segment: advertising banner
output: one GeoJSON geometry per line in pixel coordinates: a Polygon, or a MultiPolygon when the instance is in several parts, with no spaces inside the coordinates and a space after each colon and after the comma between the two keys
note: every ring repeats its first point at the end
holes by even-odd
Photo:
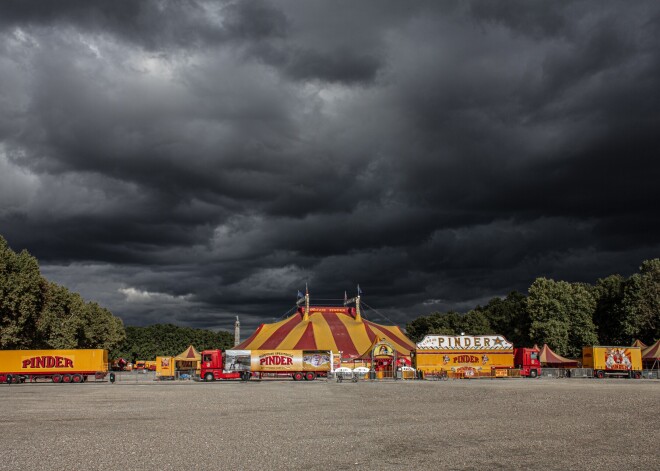
{"type": "Polygon", "coordinates": [[[81,349],[79,350],[10,350],[0,351],[0,369],[17,373],[34,374],[46,374],[54,372],[64,373],[69,372],[88,372],[107,371],[108,365],[107,350],[81,349]]]}
{"type": "Polygon", "coordinates": [[[302,350],[289,351],[279,350],[251,350],[251,367],[252,371],[270,372],[287,371],[302,371],[302,350]]]}
{"type": "Polygon", "coordinates": [[[302,371],[330,371],[331,356],[329,351],[304,350],[227,350],[225,353],[225,370],[229,372],[243,371],[262,372],[291,372],[302,371]]]}
{"type": "Polygon", "coordinates": [[[384,344],[377,344],[374,348],[373,355],[377,357],[378,356],[394,356],[394,351],[392,347],[388,345],[384,344]]]}
{"type": "Polygon", "coordinates": [[[251,365],[251,350],[225,350],[225,371],[234,372],[246,371],[250,371],[251,365]]]}
{"type": "Polygon", "coordinates": [[[607,369],[612,370],[620,370],[624,371],[631,370],[632,368],[631,354],[629,349],[621,348],[609,348],[605,350],[604,358],[607,369]]]}
{"type": "Polygon", "coordinates": [[[331,360],[330,356],[330,352],[326,351],[303,351],[303,371],[330,371],[330,364],[331,360]]]}
{"type": "Polygon", "coordinates": [[[175,363],[173,357],[162,357],[158,356],[160,357],[156,357],[156,376],[161,377],[175,377],[175,363]]]}

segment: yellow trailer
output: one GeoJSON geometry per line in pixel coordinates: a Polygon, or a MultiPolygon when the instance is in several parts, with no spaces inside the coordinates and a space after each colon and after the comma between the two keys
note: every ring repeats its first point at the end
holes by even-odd
{"type": "Polygon", "coordinates": [[[175,378],[175,362],[173,357],[165,357],[158,356],[156,359],[156,379],[162,380],[173,379],[175,378]]]}
{"type": "Polygon", "coordinates": [[[514,346],[501,335],[463,335],[459,336],[443,335],[428,335],[417,344],[412,356],[415,369],[422,372],[425,377],[443,376],[460,377],[469,377],[490,376],[493,369],[502,368],[510,369],[514,367],[514,346]]]}
{"type": "Polygon", "coordinates": [[[78,350],[0,350],[0,382],[23,382],[27,380],[34,381],[38,379],[46,379],[56,383],[80,383],[87,380],[88,376],[92,376],[96,379],[103,379],[108,373],[108,350],[96,349],[80,349],[78,350]]]}
{"type": "Polygon", "coordinates": [[[594,373],[594,377],[601,378],[608,376],[621,376],[639,379],[642,375],[642,359],[640,347],[614,346],[590,346],[588,347],[583,347],[582,364],[583,368],[592,368],[594,373]]]}
{"type": "Polygon", "coordinates": [[[205,378],[207,374],[212,373],[219,378],[228,374],[227,378],[235,378],[232,373],[241,372],[245,379],[249,378],[251,373],[288,376],[297,381],[304,380],[313,380],[320,376],[326,376],[331,369],[333,355],[331,351],[321,350],[226,350],[224,357],[224,365],[218,364],[221,352],[217,350],[214,358],[211,350],[206,352],[211,360],[207,362],[203,362],[201,375],[205,378]],[[214,364],[213,358],[217,359],[214,364]]]}

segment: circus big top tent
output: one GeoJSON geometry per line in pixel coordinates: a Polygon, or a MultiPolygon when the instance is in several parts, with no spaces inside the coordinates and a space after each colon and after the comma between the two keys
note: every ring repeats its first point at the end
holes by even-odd
{"type": "Polygon", "coordinates": [[[287,350],[303,349],[308,350],[330,350],[336,353],[341,352],[342,358],[357,358],[366,353],[376,341],[384,340],[392,345],[398,356],[409,356],[415,345],[401,330],[398,326],[384,326],[362,318],[358,303],[356,307],[339,307],[313,306],[299,307],[293,315],[279,322],[260,325],[250,337],[234,348],[248,350],[282,349],[287,350]]]}

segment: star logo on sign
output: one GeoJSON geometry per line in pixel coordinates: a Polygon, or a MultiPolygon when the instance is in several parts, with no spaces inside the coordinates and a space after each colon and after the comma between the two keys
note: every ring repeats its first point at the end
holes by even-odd
{"type": "Polygon", "coordinates": [[[495,345],[498,346],[502,346],[503,344],[503,339],[500,337],[496,337],[496,339],[494,341],[495,345]]]}

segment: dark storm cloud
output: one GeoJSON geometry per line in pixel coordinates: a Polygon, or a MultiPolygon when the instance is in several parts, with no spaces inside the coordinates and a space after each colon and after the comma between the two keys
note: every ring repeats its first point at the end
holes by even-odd
{"type": "Polygon", "coordinates": [[[238,314],[245,329],[284,316],[307,281],[314,296],[339,299],[361,284],[373,318],[401,323],[434,310],[467,309],[515,289],[525,290],[537,275],[586,282],[614,273],[631,274],[645,258],[657,257],[658,153],[660,54],[657,49],[660,9],[653,1],[632,4],[571,2],[415,2],[214,2],[8,2],[0,4],[0,232],[15,250],[27,249],[39,258],[47,277],[105,305],[132,325],[159,322],[229,328],[238,314]]]}
{"type": "Polygon", "coordinates": [[[9,0],[0,4],[0,22],[7,26],[27,26],[56,27],[69,26],[94,34],[108,33],[151,50],[170,47],[193,47],[219,42],[238,40],[257,40],[284,35],[286,30],[285,18],[280,12],[257,0],[205,4],[192,0],[169,0],[142,2],[127,0],[104,0],[91,2],[83,0],[66,0],[55,2],[28,2],[17,0],[9,0]]]}

